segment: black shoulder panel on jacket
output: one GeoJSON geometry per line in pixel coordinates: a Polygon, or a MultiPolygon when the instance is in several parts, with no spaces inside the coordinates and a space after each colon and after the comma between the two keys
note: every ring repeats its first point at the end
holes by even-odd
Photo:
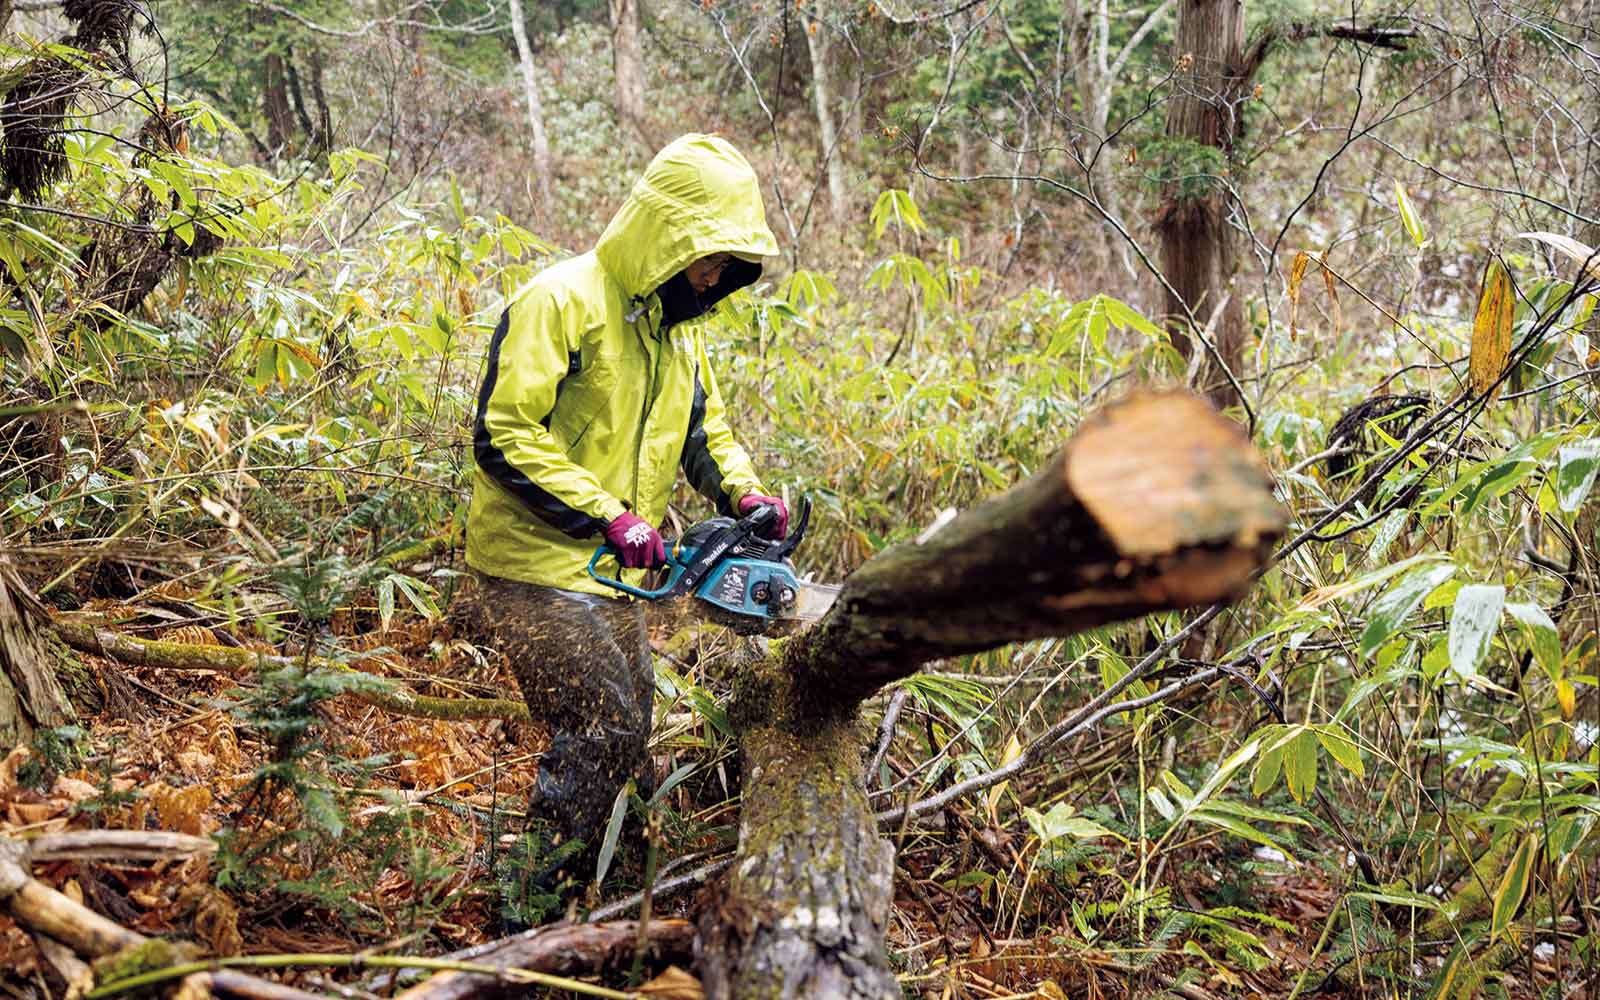
{"type": "Polygon", "coordinates": [[[681,465],[691,485],[701,494],[714,502],[719,512],[725,516],[735,516],[730,498],[723,489],[723,473],[709,449],[704,423],[706,396],[697,365],[694,382],[694,396],[681,461],[681,465]]]}
{"type": "MultiPolygon", "coordinates": [[[[603,521],[570,506],[535,483],[508,461],[503,452],[494,442],[486,424],[487,409],[497,381],[500,349],[509,329],[509,308],[502,315],[492,336],[487,359],[487,369],[480,388],[474,428],[474,455],[479,468],[526,504],[536,516],[573,538],[583,539],[593,537],[605,527],[603,521]]],[[[548,428],[548,414],[540,420],[548,428]]],[[[573,364],[569,358],[569,376],[573,364]]]]}

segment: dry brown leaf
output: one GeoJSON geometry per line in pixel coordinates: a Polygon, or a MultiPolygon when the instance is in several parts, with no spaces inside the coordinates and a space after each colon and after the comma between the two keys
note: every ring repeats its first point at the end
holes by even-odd
{"type": "Polygon", "coordinates": [[[189,582],[181,578],[176,578],[163,581],[150,587],[143,591],[141,595],[158,596],[182,600],[192,598],[198,592],[189,582]]]}
{"type": "Polygon", "coordinates": [[[156,910],[164,907],[167,901],[159,886],[152,886],[145,888],[135,888],[128,891],[127,895],[130,900],[147,910],[156,910]]]}
{"type": "Polygon", "coordinates": [[[1515,299],[1509,276],[1497,259],[1491,259],[1485,269],[1474,319],[1469,366],[1469,379],[1472,390],[1479,393],[1495,388],[1509,356],[1515,299]]]}
{"type": "Polygon", "coordinates": [[[215,771],[217,762],[214,756],[199,750],[185,750],[177,752],[174,756],[175,761],[186,776],[198,780],[208,779],[215,771]]]}
{"type": "Polygon", "coordinates": [[[12,802],[9,808],[17,825],[28,826],[42,823],[64,811],[66,807],[48,802],[12,802]]]}
{"type": "Polygon", "coordinates": [[[666,970],[653,979],[639,987],[638,992],[643,995],[661,1000],[703,1000],[705,995],[700,980],[676,966],[669,966],[666,970]]]}
{"type": "Polygon", "coordinates": [[[180,903],[194,905],[194,920],[195,936],[206,944],[210,954],[215,957],[225,957],[240,954],[244,945],[238,927],[239,909],[230,898],[209,884],[187,885],[180,895],[180,903]]]}
{"type": "Polygon", "coordinates": [[[14,792],[18,786],[17,773],[20,766],[28,760],[31,755],[30,750],[24,746],[17,746],[0,762],[0,803],[6,801],[14,792]]]}
{"type": "Polygon", "coordinates": [[[190,624],[167,629],[159,633],[157,637],[161,641],[191,645],[210,646],[217,646],[221,644],[211,629],[204,626],[190,624]]]}
{"type": "Polygon", "coordinates": [[[1318,262],[1322,264],[1322,271],[1332,313],[1333,338],[1337,339],[1341,334],[1341,316],[1339,300],[1336,288],[1335,278],[1332,271],[1326,266],[1326,255],[1318,262]]]}
{"type": "Polygon", "coordinates": [[[1301,251],[1296,254],[1291,268],[1287,290],[1290,306],[1290,331],[1291,341],[1297,338],[1297,317],[1301,285],[1308,265],[1311,259],[1310,255],[1306,251],[1301,251]]]}
{"type": "Polygon", "coordinates": [[[0,916],[0,968],[18,977],[32,977],[38,968],[39,953],[36,949],[32,937],[5,916],[0,916]]]}
{"type": "Polygon", "coordinates": [[[98,786],[78,778],[63,775],[57,778],[51,790],[51,796],[56,797],[62,797],[72,804],[76,804],[95,797],[101,793],[98,786]]]}
{"type": "Polygon", "coordinates": [[[154,804],[161,828],[165,830],[199,836],[204,834],[205,811],[211,806],[213,799],[212,794],[207,786],[197,784],[177,789],[162,782],[156,782],[145,788],[145,793],[154,804]]]}

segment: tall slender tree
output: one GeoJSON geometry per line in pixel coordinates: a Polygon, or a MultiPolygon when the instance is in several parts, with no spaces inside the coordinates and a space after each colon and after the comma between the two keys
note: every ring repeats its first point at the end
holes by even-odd
{"type": "Polygon", "coordinates": [[[527,33],[522,0],[510,0],[509,7],[528,113],[535,191],[541,211],[547,207],[550,195],[551,156],[542,105],[536,84],[533,54],[527,33]]]}
{"type": "Polygon", "coordinates": [[[616,113],[625,130],[641,135],[644,118],[644,83],[641,38],[642,30],[639,0],[609,0],[616,113]]]}
{"type": "Polygon", "coordinates": [[[831,50],[830,26],[824,20],[826,9],[819,1],[806,25],[806,39],[812,74],[812,93],[831,212],[835,219],[844,219],[848,212],[848,197],[844,172],[843,150],[830,66],[831,50]]]}
{"type": "Polygon", "coordinates": [[[1186,358],[1201,352],[1194,386],[1215,403],[1224,407],[1238,400],[1229,371],[1237,377],[1244,355],[1245,333],[1241,299],[1233,287],[1236,253],[1227,217],[1229,204],[1224,174],[1240,129],[1239,106],[1252,71],[1246,66],[1244,0],[1179,0],[1175,45],[1177,68],[1174,93],[1168,106],[1166,133],[1174,152],[1157,219],[1164,277],[1165,315],[1178,349],[1186,358]],[[1211,342],[1214,351],[1200,344],[1202,338],[1211,342]]]}

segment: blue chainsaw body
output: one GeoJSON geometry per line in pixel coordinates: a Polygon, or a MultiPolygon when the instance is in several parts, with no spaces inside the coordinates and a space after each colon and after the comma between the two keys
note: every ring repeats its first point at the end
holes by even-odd
{"type": "Polygon", "coordinates": [[[803,536],[810,512],[810,503],[802,499],[796,527],[785,539],[763,540],[759,534],[777,514],[774,508],[762,505],[743,518],[717,517],[693,526],[667,548],[665,583],[654,589],[639,588],[616,578],[602,575],[596,570],[601,558],[619,555],[608,543],[597,548],[588,564],[588,573],[596,581],[633,597],[654,601],[690,595],[752,624],[793,617],[802,584],[787,558],[803,536]]]}
{"type": "Polygon", "coordinates": [[[597,571],[598,560],[614,553],[607,547],[598,548],[589,564],[590,575],[596,580],[621,592],[646,600],[659,600],[687,593],[726,611],[756,618],[777,617],[770,612],[775,597],[780,601],[785,591],[798,592],[799,581],[792,568],[785,563],[763,559],[726,556],[712,565],[696,586],[685,591],[677,586],[697,555],[698,549],[675,545],[667,555],[668,575],[662,586],[654,589],[635,587],[619,579],[600,575],[597,571]]]}

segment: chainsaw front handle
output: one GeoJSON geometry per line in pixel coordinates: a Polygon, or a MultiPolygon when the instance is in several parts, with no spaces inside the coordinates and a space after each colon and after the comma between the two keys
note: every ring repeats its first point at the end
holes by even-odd
{"type": "Polygon", "coordinates": [[[673,590],[687,568],[685,564],[678,561],[672,547],[668,548],[666,565],[669,569],[668,579],[659,589],[649,590],[630,585],[617,578],[600,575],[596,569],[599,561],[606,556],[620,558],[620,552],[608,543],[604,543],[596,549],[587,566],[588,575],[598,582],[614,589],[635,597],[654,600],[668,596],[673,590]]]}

